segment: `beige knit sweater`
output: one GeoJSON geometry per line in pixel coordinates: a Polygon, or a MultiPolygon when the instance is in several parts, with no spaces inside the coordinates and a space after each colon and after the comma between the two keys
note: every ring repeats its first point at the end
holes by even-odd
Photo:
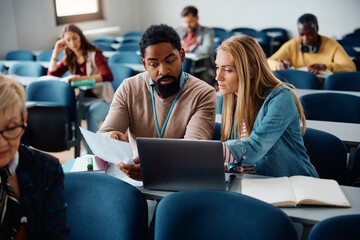
{"type": "MultiPolygon", "coordinates": [[[[124,133],[129,129],[129,140],[132,146],[133,156],[138,156],[136,144],[136,137],[158,137],[153,112],[149,80],[149,74],[145,72],[124,80],[115,93],[109,112],[101,128],[97,133],[106,137],[112,131],[119,131],[124,133]]],[[[188,79],[184,85],[175,104],[163,134],[162,138],[208,139],[212,139],[214,128],[216,109],[216,93],[213,87],[201,80],[190,75],[188,79]]],[[[155,105],[156,113],[160,132],[176,94],[167,98],[162,99],[154,92],[155,105]]]]}

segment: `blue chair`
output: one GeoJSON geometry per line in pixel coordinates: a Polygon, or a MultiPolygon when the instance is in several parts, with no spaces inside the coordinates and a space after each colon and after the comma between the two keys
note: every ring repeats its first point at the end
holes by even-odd
{"type": "Polygon", "coordinates": [[[126,64],[124,63],[137,64],[142,64],[140,54],[139,56],[136,52],[130,51],[123,51],[113,55],[109,58],[108,63],[121,63],[126,64]]]}
{"type": "Polygon", "coordinates": [[[214,37],[217,38],[222,38],[224,36],[229,34],[227,30],[223,28],[217,27],[212,27],[212,28],[214,32],[214,37]]]}
{"type": "Polygon", "coordinates": [[[274,71],[274,75],[280,79],[281,81],[289,83],[300,89],[320,89],[321,85],[321,84],[317,76],[310,72],[303,71],[291,69],[285,69],[283,70],[278,70],[274,71]]]}
{"type": "Polygon", "coordinates": [[[353,162],[354,160],[353,171],[353,186],[360,187],[360,146],[359,144],[355,152],[353,162]]]}
{"type": "Polygon", "coordinates": [[[281,210],[271,205],[251,197],[233,192],[217,191],[189,191],[177,192],[169,195],[162,199],[158,205],[156,212],[155,229],[155,240],[205,239],[209,240],[251,239],[297,239],[297,234],[292,222],[288,216],[281,210]]]}
{"type": "Polygon", "coordinates": [[[84,239],[91,240],[104,239],[108,240],[123,239],[142,240],[147,238],[148,211],[146,201],[140,191],[131,185],[116,178],[107,175],[101,174],[82,172],[65,173],[64,187],[65,189],[65,197],[67,205],[67,224],[70,228],[70,239],[84,239]]]}
{"type": "Polygon", "coordinates": [[[215,122],[215,125],[214,132],[212,140],[220,140],[221,138],[221,123],[215,122]]]}
{"type": "Polygon", "coordinates": [[[356,71],[360,71],[360,57],[357,57],[352,59],[356,67],[356,71]]]}
{"type": "Polygon", "coordinates": [[[341,72],[332,74],[325,79],[324,84],[324,89],[327,90],[332,90],[353,91],[360,91],[360,72],[354,71],[356,72],[341,72]]]}
{"type": "Polygon", "coordinates": [[[144,34],[143,33],[142,31],[128,31],[130,32],[126,32],[123,36],[123,38],[132,37],[137,37],[142,38],[140,37],[144,34]]]}
{"type": "Polygon", "coordinates": [[[270,46],[270,39],[266,33],[264,32],[259,32],[255,31],[257,32],[250,32],[246,34],[252,37],[259,43],[263,50],[266,56],[269,56],[270,46]]]}
{"type": "Polygon", "coordinates": [[[5,67],[1,62],[0,64],[0,73],[3,73],[5,71],[5,67]]]}
{"type": "Polygon", "coordinates": [[[114,90],[115,92],[119,86],[120,86],[124,79],[128,78],[134,75],[135,75],[135,73],[133,69],[122,64],[116,63],[110,63],[108,64],[113,74],[114,78],[112,82],[111,83],[114,90]]]}
{"type": "Polygon", "coordinates": [[[302,102],[305,114],[307,119],[311,120],[330,121],[337,122],[356,123],[360,123],[360,97],[348,94],[336,93],[315,93],[301,96],[300,101],[302,102]]]}
{"type": "Polygon", "coordinates": [[[347,215],[332,217],[316,223],[309,233],[308,240],[333,240],[337,239],[356,240],[360,239],[360,214],[356,214],[352,215],[347,215]]]}
{"type": "Polygon", "coordinates": [[[222,114],[223,102],[223,95],[220,94],[217,99],[217,105],[216,114],[222,114]]]}
{"type": "Polygon", "coordinates": [[[120,44],[120,46],[115,50],[118,51],[131,51],[135,52],[139,51],[139,47],[138,43],[134,42],[130,42],[128,43],[124,43],[120,44]]]}
{"type": "Polygon", "coordinates": [[[185,60],[182,64],[182,71],[189,73],[191,69],[191,60],[190,60],[187,58],[185,58],[185,60]]]}
{"type": "Polygon", "coordinates": [[[14,65],[10,66],[8,70],[8,74],[14,74],[20,76],[35,77],[39,77],[45,75],[46,75],[46,68],[44,67],[40,64],[36,62],[29,62],[25,61],[23,62],[15,63],[14,65]]]}
{"type": "Polygon", "coordinates": [[[103,51],[114,51],[113,46],[112,48],[111,43],[105,42],[92,42],[92,43],[103,51]]]}
{"type": "Polygon", "coordinates": [[[44,80],[32,82],[26,87],[27,100],[37,102],[36,106],[28,109],[28,126],[25,132],[28,136],[23,139],[27,140],[27,144],[44,151],[57,152],[67,150],[74,146],[75,148],[75,157],[80,156],[80,143],[81,137],[79,128],[81,116],[81,106],[76,102],[74,89],[69,83],[53,80],[44,80]]]}
{"type": "Polygon", "coordinates": [[[240,27],[236,27],[238,28],[234,28],[230,30],[230,33],[233,35],[239,35],[244,34],[249,35],[250,33],[254,33],[258,31],[252,28],[240,27]]]}
{"type": "Polygon", "coordinates": [[[92,38],[91,42],[93,43],[94,42],[106,42],[112,44],[110,43],[115,43],[117,42],[115,37],[110,35],[101,35],[103,36],[99,36],[92,38]]]}
{"type": "Polygon", "coordinates": [[[345,38],[338,40],[337,40],[340,45],[345,46],[360,47],[360,39],[350,38],[346,38],[345,36],[345,38]]]}
{"type": "Polygon", "coordinates": [[[345,51],[349,56],[349,57],[353,58],[358,56],[359,55],[357,51],[355,51],[355,50],[352,46],[344,45],[342,46],[345,51]]]}
{"type": "Polygon", "coordinates": [[[11,60],[28,61],[35,61],[35,57],[36,58],[32,51],[26,50],[14,50],[16,51],[11,51],[6,54],[5,59],[6,60],[11,60]]]}
{"type": "Polygon", "coordinates": [[[346,184],[347,182],[346,176],[347,172],[347,150],[345,144],[337,137],[329,133],[315,129],[307,128],[304,137],[303,135],[304,144],[307,150],[307,154],[309,157],[311,162],[314,166],[319,174],[320,178],[330,179],[334,179],[340,184],[346,184]]]}
{"type": "MultiPolygon", "coordinates": [[[[47,50],[43,51],[39,52],[39,53],[36,57],[36,61],[50,61],[51,59],[53,50],[47,50]]],[[[58,61],[59,61],[63,58],[64,54],[63,52],[60,52],[58,56],[58,61]]]]}
{"type": "Polygon", "coordinates": [[[286,29],[282,28],[266,28],[261,30],[261,32],[263,32],[267,34],[267,35],[270,39],[270,44],[269,55],[271,55],[279,49],[282,45],[283,44],[289,40],[290,38],[286,29]]]}

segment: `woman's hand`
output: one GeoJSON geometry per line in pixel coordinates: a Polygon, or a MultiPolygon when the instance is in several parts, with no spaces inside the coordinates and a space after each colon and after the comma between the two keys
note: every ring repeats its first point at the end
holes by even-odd
{"type": "Polygon", "coordinates": [[[58,52],[56,53],[58,54],[62,51],[66,49],[67,47],[66,41],[63,39],[61,39],[57,41],[54,48],[54,51],[58,52]]]}

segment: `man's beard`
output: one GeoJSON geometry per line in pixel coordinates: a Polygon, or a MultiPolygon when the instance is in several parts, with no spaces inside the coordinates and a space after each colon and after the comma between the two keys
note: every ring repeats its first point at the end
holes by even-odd
{"type": "Polygon", "coordinates": [[[178,78],[173,77],[175,76],[165,75],[157,80],[156,84],[156,88],[162,98],[166,98],[173,95],[179,91],[180,87],[180,77],[178,78]],[[160,83],[162,82],[161,81],[165,79],[169,79],[169,78],[174,80],[169,84],[165,85],[160,83]]]}

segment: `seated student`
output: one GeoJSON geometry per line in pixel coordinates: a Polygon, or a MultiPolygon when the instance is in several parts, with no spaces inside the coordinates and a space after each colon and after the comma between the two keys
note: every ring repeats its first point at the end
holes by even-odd
{"type": "Polygon", "coordinates": [[[181,14],[183,26],[176,29],[182,41],[182,47],[186,53],[192,53],[205,54],[209,56],[209,58],[205,60],[205,62],[199,64],[207,67],[207,71],[203,72],[196,76],[208,83],[212,85],[214,81],[215,71],[214,72],[213,56],[212,56],[214,45],[214,34],[213,29],[203,26],[199,24],[199,20],[198,11],[196,7],[192,6],[187,6],[182,10],[181,14]]]}
{"type": "MultiPolygon", "coordinates": [[[[89,42],[79,28],[73,24],[69,24],[64,27],[62,34],[62,39],[58,40],[55,45],[50,63],[48,74],[61,77],[65,72],[69,70],[70,74],[75,75],[68,80],[73,81],[88,79],[95,79],[95,82],[113,81],[113,76],[106,59],[103,55],[101,50],[89,42]],[[65,55],[58,65],[57,64],[58,56],[61,51],[65,51],[65,55]]],[[[100,128],[100,122],[104,120],[108,112],[112,98],[114,94],[111,84],[107,84],[90,90],[85,93],[86,97],[102,98],[104,100],[92,104],[86,114],[87,127],[90,131],[95,132],[100,128]]]]}
{"type": "Polygon", "coordinates": [[[316,16],[312,14],[304,14],[299,18],[297,23],[298,27],[299,37],[292,39],[287,42],[276,52],[272,56],[268,58],[268,62],[272,70],[286,69],[291,67],[298,68],[307,67],[308,71],[316,74],[320,71],[340,72],[343,71],[356,71],[355,65],[340,44],[335,40],[325,36],[318,34],[319,27],[316,16]]]}
{"type": "Polygon", "coordinates": [[[10,78],[0,74],[0,189],[0,239],[41,239],[67,239],[70,230],[66,227],[66,209],[64,191],[64,175],[58,159],[49,155],[20,144],[20,140],[26,126],[27,114],[25,103],[26,98],[24,88],[15,82],[10,78]]]}
{"type": "Polygon", "coordinates": [[[220,94],[224,95],[222,115],[221,139],[224,143],[224,149],[225,169],[232,172],[247,171],[262,175],[277,177],[284,176],[301,175],[319,177],[313,165],[311,164],[304,145],[302,136],[306,127],[305,117],[300,103],[291,86],[278,80],[271,71],[261,46],[252,37],[245,35],[239,35],[231,38],[223,42],[217,49],[216,65],[217,73],[216,80],[218,81],[220,94]],[[300,120],[303,124],[303,131],[301,131],[300,120]]]}
{"type": "MultiPolygon", "coordinates": [[[[109,113],[98,133],[116,139],[126,141],[125,134],[127,129],[134,156],[138,156],[136,142],[136,137],[152,137],[196,139],[212,139],[214,128],[216,105],[216,93],[214,88],[197,78],[182,71],[182,63],[185,58],[185,53],[180,43],[180,38],[174,29],[166,25],[151,25],[142,35],[139,45],[142,63],[147,71],[124,80],[116,92],[110,108],[109,113]]],[[[140,180],[141,178],[139,158],[134,159],[135,165],[129,165],[122,163],[118,164],[119,168],[125,172],[129,177],[140,180]]]]}

